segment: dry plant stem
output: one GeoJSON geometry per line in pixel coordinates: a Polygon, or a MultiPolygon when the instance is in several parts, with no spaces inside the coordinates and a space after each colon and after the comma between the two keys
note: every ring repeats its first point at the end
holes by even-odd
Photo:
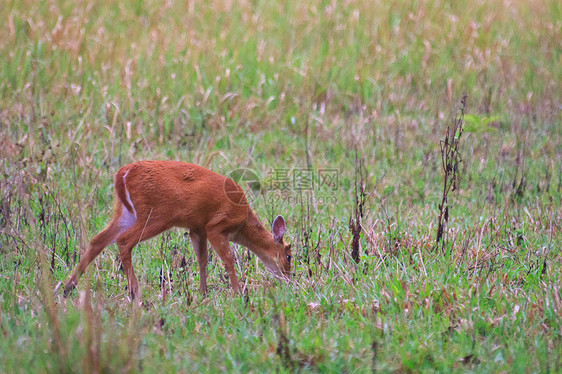
{"type": "Polygon", "coordinates": [[[312,239],[312,234],[313,220],[311,212],[310,198],[303,199],[301,194],[301,205],[300,232],[301,236],[303,257],[307,268],[307,275],[312,278],[313,274],[310,262],[310,258],[313,253],[317,254],[316,259],[319,263],[318,251],[321,243],[320,231],[317,232],[318,242],[315,244],[312,239]],[[307,203],[303,203],[305,199],[307,203]]]}
{"type": "Polygon", "coordinates": [[[365,172],[363,164],[363,161],[358,159],[357,149],[355,155],[355,175],[354,214],[349,221],[349,226],[352,236],[352,247],[351,256],[355,263],[359,264],[360,235],[362,230],[361,221],[363,217],[363,208],[366,200],[365,183],[365,172]]]}
{"type": "MultiPolygon", "coordinates": [[[[47,191],[45,192],[51,196],[53,201],[64,224],[65,233],[64,237],[65,241],[65,257],[63,262],[67,267],[70,263],[69,254],[70,246],[69,239],[71,236],[71,232],[68,225],[67,219],[63,213],[58,197],[60,195],[55,193],[45,185],[47,191]]],[[[54,264],[52,262],[50,267],[54,268],[54,264]]],[[[56,255],[53,253],[53,257],[56,255]]]]}
{"type": "MultiPolygon", "coordinates": [[[[86,234],[87,230],[82,209],[83,205],[79,198],[78,185],[78,177],[76,173],[76,169],[78,166],[76,162],[77,156],[78,158],[77,151],[78,146],[74,144],[73,150],[74,154],[72,168],[73,166],[74,190],[74,194],[75,202],[77,209],[77,216],[79,228],[79,249],[78,256],[80,260],[84,251],[87,246],[87,238],[86,234]]],[[[74,261],[76,261],[76,250],[74,253],[74,261]]]]}
{"type": "Polygon", "coordinates": [[[287,368],[293,368],[293,361],[291,357],[290,341],[287,335],[286,330],[286,323],[283,311],[281,311],[279,317],[279,328],[278,326],[279,339],[278,346],[276,352],[279,356],[283,364],[287,368]]]}
{"type": "Polygon", "coordinates": [[[435,246],[436,249],[441,241],[443,250],[446,243],[446,228],[449,218],[449,206],[448,197],[451,190],[453,191],[457,189],[460,178],[460,164],[462,160],[459,150],[463,129],[464,111],[465,111],[467,95],[463,94],[461,101],[460,114],[455,118],[452,130],[448,125],[445,139],[440,142],[440,147],[442,167],[444,173],[442,197],[439,209],[438,225],[435,246]]]}
{"type": "MultiPolygon", "coordinates": [[[[100,373],[100,363],[101,359],[100,354],[101,334],[99,309],[94,312],[92,307],[91,292],[90,286],[87,285],[84,292],[81,295],[81,302],[86,321],[85,342],[87,348],[88,354],[83,357],[83,369],[85,373],[100,373]]],[[[96,308],[99,308],[99,304],[96,304],[96,308]]]]}
{"type": "Polygon", "coordinates": [[[40,277],[40,288],[42,296],[42,300],[52,331],[55,348],[61,361],[64,362],[66,355],[60,330],[59,320],[57,314],[57,308],[53,297],[51,283],[52,285],[48,264],[44,252],[39,249],[38,255],[42,271],[40,277]]]}

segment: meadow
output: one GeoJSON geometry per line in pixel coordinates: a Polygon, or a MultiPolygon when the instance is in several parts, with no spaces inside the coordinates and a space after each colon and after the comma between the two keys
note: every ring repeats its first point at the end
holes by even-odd
{"type": "Polygon", "coordinates": [[[562,226],[562,4],[555,0],[449,2],[440,0],[400,1],[321,0],[299,1],[228,0],[212,2],[180,1],[30,1],[0,0],[0,335],[0,373],[127,372],[513,372],[562,372],[562,226]],[[232,293],[222,262],[211,250],[207,297],[200,296],[197,263],[188,234],[179,228],[136,246],[132,261],[140,284],[142,304],[131,303],[116,246],[110,246],[91,264],[72,295],[64,299],[62,289],[88,242],[111,218],[114,173],[123,165],[143,159],[185,160],[238,179],[250,198],[252,209],[267,228],[279,213],[288,221],[286,240],[293,244],[293,277],[289,285],[275,281],[247,248],[232,245],[243,295],[232,293]],[[443,160],[453,156],[451,167],[443,160]]]}

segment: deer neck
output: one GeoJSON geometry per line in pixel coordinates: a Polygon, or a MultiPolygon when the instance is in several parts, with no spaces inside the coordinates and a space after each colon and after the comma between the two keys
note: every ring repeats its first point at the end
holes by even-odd
{"type": "Polygon", "coordinates": [[[250,210],[246,224],[244,225],[233,239],[234,242],[245,246],[263,260],[266,258],[269,259],[270,251],[276,244],[270,232],[266,229],[263,226],[252,212],[250,210]]]}

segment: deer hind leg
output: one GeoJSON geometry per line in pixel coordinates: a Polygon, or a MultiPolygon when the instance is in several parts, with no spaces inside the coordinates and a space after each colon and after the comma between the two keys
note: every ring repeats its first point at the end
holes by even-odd
{"type": "Polygon", "coordinates": [[[208,230],[208,237],[210,242],[214,249],[222,260],[224,264],[229,277],[232,288],[236,293],[241,291],[237,278],[234,266],[234,258],[231,249],[230,249],[228,237],[221,232],[220,231],[208,230]]]}
{"type": "Polygon", "coordinates": [[[114,243],[117,237],[134,223],[135,217],[121,205],[117,208],[116,213],[112,221],[108,224],[106,228],[92,238],[86,251],[80,260],[76,268],[64,288],[64,296],[66,297],[75,287],[80,277],[84,272],[88,266],[101,252],[104,248],[114,243]]]}
{"type": "Polygon", "coordinates": [[[205,232],[201,233],[197,233],[190,229],[190,237],[194,247],[197,258],[199,268],[200,280],[200,291],[203,295],[207,294],[207,285],[206,281],[207,275],[208,253],[207,242],[207,237],[205,232]]]}
{"type": "Polygon", "coordinates": [[[116,242],[119,249],[120,256],[124,271],[128,281],[128,288],[131,299],[135,299],[139,295],[138,284],[132,265],[132,250],[137,244],[153,237],[172,227],[173,226],[163,219],[159,219],[155,217],[150,218],[150,214],[146,219],[139,219],[128,229],[118,236],[116,242]]]}

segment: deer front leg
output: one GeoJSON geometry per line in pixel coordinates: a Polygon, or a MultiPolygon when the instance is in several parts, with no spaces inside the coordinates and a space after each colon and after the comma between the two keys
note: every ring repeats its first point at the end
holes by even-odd
{"type": "Polygon", "coordinates": [[[228,238],[223,234],[218,232],[208,231],[208,237],[211,244],[219,256],[222,260],[224,264],[229,277],[232,288],[234,291],[240,293],[241,291],[237,278],[236,273],[234,267],[234,260],[232,252],[230,248],[228,238]]]}
{"type": "Polygon", "coordinates": [[[206,295],[207,293],[207,285],[206,281],[207,273],[208,256],[207,239],[206,233],[197,233],[190,229],[190,237],[194,247],[197,258],[199,268],[200,282],[200,290],[201,294],[206,295]]]}

